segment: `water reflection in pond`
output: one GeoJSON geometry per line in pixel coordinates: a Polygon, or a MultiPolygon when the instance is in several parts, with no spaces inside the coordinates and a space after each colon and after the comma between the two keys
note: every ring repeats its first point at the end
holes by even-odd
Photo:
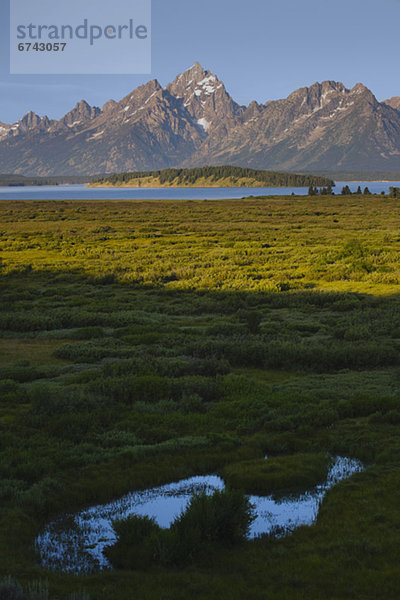
{"type": "MultiPolygon", "coordinates": [[[[91,507],[73,515],[65,515],[54,521],[50,522],[36,540],[36,546],[40,554],[42,566],[49,568],[74,573],[86,573],[111,567],[103,554],[103,548],[116,542],[116,538],[112,526],[112,521],[117,518],[124,518],[134,513],[154,517],[160,526],[168,527],[177,515],[184,509],[193,493],[204,490],[208,493],[225,488],[223,480],[215,475],[194,477],[151,489],[130,493],[111,503],[91,507]]],[[[363,469],[362,464],[358,461],[337,456],[332,462],[326,481],[322,484],[303,494],[276,499],[271,496],[250,496],[251,503],[255,506],[257,517],[251,526],[250,537],[255,537],[261,534],[279,531],[281,535],[290,532],[298,526],[311,524],[316,518],[320,504],[327,490],[340,481],[363,469]]]]}

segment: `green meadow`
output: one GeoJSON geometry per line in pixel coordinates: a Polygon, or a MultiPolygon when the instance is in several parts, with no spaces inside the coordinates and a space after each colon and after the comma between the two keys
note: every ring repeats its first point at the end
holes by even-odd
{"type": "Polygon", "coordinates": [[[220,201],[1,201],[0,214],[0,600],[131,600],[238,599],[299,600],[396,599],[400,598],[400,209],[395,197],[355,196],[275,197],[220,201]],[[250,493],[279,495],[307,490],[326,477],[328,457],[338,455],[362,460],[366,468],[327,492],[314,525],[301,527],[286,537],[267,536],[218,546],[188,565],[139,562],[138,568],[123,568],[78,577],[41,568],[33,541],[46,523],[58,515],[117,498],[130,491],[151,487],[194,475],[217,473],[230,489],[250,493]]]}

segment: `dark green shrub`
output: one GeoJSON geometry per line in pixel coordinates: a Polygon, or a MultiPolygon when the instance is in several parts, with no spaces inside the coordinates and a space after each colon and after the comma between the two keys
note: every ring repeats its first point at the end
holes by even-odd
{"type": "Polygon", "coordinates": [[[241,492],[237,490],[217,490],[211,496],[203,492],[192,496],[187,507],[180,516],[176,518],[171,528],[176,531],[180,540],[189,543],[195,551],[197,546],[205,543],[214,542],[229,546],[236,544],[244,540],[248,534],[250,525],[253,519],[253,510],[248,498],[241,492]]]}
{"type": "Polygon", "coordinates": [[[115,568],[136,569],[148,567],[154,564],[181,566],[206,558],[212,552],[223,546],[232,546],[245,540],[251,523],[254,518],[253,509],[247,497],[238,490],[222,490],[209,495],[204,492],[192,496],[187,507],[174,521],[169,529],[161,529],[153,519],[136,515],[114,522],[114,528],[119,540],[115,545],[106,549],[105,554],[115,568]]]}
{"type": "Polygon", "coordinates": [[[200,413],[205,411],[205,407],[202,398],[197,394],[190,394],[188,395],[183,395],[180,404],[180,410],[185,414],[196,413],[200,413]]]}
{"type": "Polygon", "coordinates": [[[68,337],[71,339],[80,340],[88,340],[92,339],[101,338],[105,336],[104,331],[102,327],[96,326],[92,326],[90,327],[86,327],[71,331],[68,337]]]}
{"type": "Polygon", "coordinates": [[[252,311],[240,309],[237,313],[238,317],[242,320],[244,320],[247,325],[248,331],[252,334],[258,334],[260,331],[260,326],[263,319],[263,313],[256,311],[252,311]]]}
{"type": "Polygon", "coordinates": [[[128,357],[131,353],[131,349],[122,345],[118,340],[107,339],[105,340],[101,340],[67,344],[62,345],[54,351],[54,356],[61,359],[70,360],[76,363],[82,362],[93,363],[109,357],[128,357]]]}
{"type": "Polygon", "coordinates": [[[38,514],[46,514],[50,507],[54,496],[60,489],[60,483],[55,478],[47,477],[33,485],[30,489],[22,493],[20,499],[22,506],[30,508],[38,514]]]}
{"type": "Polygon", "coordinates": [[[0,479],[0,502],[18,499],[23,492],[26,487],[25,482],[21,480],[11,479],[0,479]]]}
{"type": "Polygon", "coordinates": [[[113,546],[106,549],[105,554],[114,567],[125,569],[139,569],[144,568],[152,563],[154,552],[153,548],[154,542],[154,533],[159,534],[161,530],[154,518],[150,518],[146,516],[132,515],[125,519],[121,519],[113,521],[113,527],[119,541],[113,546]]]}
{"type": "Polygon", "coordinates": [[[0,380],[12,380],[21,383],[27,383],[39,379],[43,379],[57,376],[61,371],[60,367],[51,366],[35,367],[10,366],[0,368],[0,380]]]}
{"type": "Polygon", "coordinates": [[[17,382],[11,379],[5,379],[0,382],[0,402],[15,403],[20,403],[26,401],[26,393],[17,382]]]}
{"type": "Polygon", "coordinates": [[[119,402],[129,404],[136,402],[155,403],[160,401],[169,399],[171,392],[171,381],[166,377],[160,377],[156,375],[147,375],[136,377],[132,374],[125,377],[111,377],[104,379],[100,378],[91,382],[88,387],[93,394],[99,394],[108,398],[112,399],[113,402],[119,402]]]}
{"type": "Polygon", "coordinates": [[[28,390],[27,395],[31,405],[30,416],[31,420],[39,418],[43,415],[47,417],[64,414],[75,414],[102,407],[102,402],[100,398],[84,388],[74,387],[75,386],[63,387],[47,382],[40,382],[31,386],[28,390]]]}
{"type": "Polygon", "coordinates": [[[219,394],[217,381],[214,379],[198,376],[187,376],[177,379],[171,380],[171,395],[174,400],[180,400],[189,396],[195,395],[201,398],[205,402],[213,402],[219,400],[219,394]]]}
{"type": "Polygon", "coordinates": [[[400,401],[395,396],[369,396],[360,394],[346,400],[340,401],[337,406],[340,418],[355,418],[379,415],[384,415],[390,412],[397,412],[400,407],[400,401]]]}

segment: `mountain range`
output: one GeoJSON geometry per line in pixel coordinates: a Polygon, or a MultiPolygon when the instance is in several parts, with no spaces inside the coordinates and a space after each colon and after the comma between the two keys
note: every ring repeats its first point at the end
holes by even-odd
{"type": "Polygon", "coordinates": [[[155,79],[138,88],[118,102],[110,100],[101,108],[91,106],[83,99],[59,121],[30,112],[13,124],[0,123],[0,172],[39,176],[60,175],[81,175],[209,165],[234,165],[259,169],[305,172],[332,171],[400,171],[400,96],[380,103],[369,89],[360,83],[348,90],[341,82],[326,81],[296,90],[285,99],[241,106],[233,100],[218,77],[197,63],[164,88],[155,79]]]}

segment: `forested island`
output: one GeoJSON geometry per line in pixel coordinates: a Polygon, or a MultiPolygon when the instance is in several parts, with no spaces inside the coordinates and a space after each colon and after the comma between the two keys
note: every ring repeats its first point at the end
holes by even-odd
{"type": "Polygon", "coordinates": [[[229,166],[220,166],[214,167],[206,166],[201,168],[179,169],[173,168],[155,171],[133,172],[126,172],[96,179],[89,185],[99,187],[143,187],[147,188],[170,187],[288,187],[333,186],[334,182],[326,177],[302,174],[276,172],[229,166]]]}

